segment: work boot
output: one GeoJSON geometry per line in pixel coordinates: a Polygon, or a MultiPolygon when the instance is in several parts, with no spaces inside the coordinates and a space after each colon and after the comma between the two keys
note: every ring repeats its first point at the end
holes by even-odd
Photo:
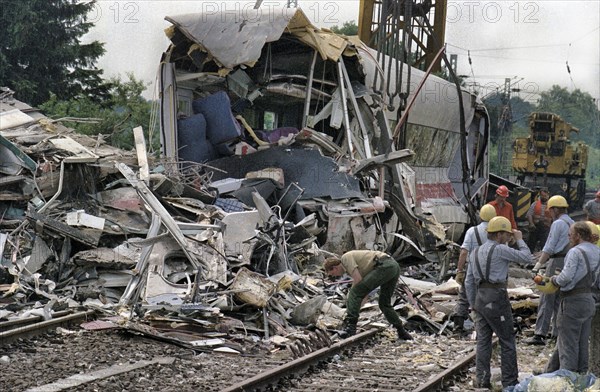
{"type": "Polygon", "coordinates": [[[464,326],[465,318],[460,316],[454,316],[453,318],[454,328],[455,332],[460,332],[464,331],[464,326]]]}
{"type": "Polygon", "coordinates": [[[350,322],[346,320],[344,320],[340,332],[337,334],[341,337],[339,338],[345,339],[352,336],[356,334],[356,323],[350,322]]]}
{"type": "Polygon", "coordinates": [[[478,389],[491,389],[491,383],[488,381],[481,381],[475,380],[473,384],[474,387],[478,389]]]}
{"type": "Polygon", "coordinates": [[[534,335],[534,336],[530,338],[525,340],[525,343],[529,345],[545,345],[545,341],[543,336],[539,335],[534,335]]]}
{"type": "Polygon", "coordinates": [[[402,324],[396,326],[397,331],[398,335],[398,340],[413,340],[413,338],[404,328],[402,324]]]}

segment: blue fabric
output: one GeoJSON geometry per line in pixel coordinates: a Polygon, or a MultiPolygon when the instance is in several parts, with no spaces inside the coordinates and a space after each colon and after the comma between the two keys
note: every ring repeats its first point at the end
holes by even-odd
{"type": "Polygon", "coordinates": [[[213,146],[206,138],[206,120],[202,114],[196,114],[187,118],[178,120],[178,147],[179,145],[178,155],[180,160],[201,163],[217,158],[218,156],[213,146]]]}
{"type": "Polygon", "coordinates": [[[206,136],[214,146],[231,141],[241,136],[241,130],[231,111],[230,100],[226,92],[220,91],[209,96],[193,101],[192,106],[194,113],[202,114],[206,120],[206,136]]]}
{"type": "Polygon", "coordinates": [[[244,204],[239,201],[235,199],[229,198],[219,198],[215,201],[214,205],[220,207],[224,211],[228,213],[235,212],[241,212],[245,211],[244,204]]]}

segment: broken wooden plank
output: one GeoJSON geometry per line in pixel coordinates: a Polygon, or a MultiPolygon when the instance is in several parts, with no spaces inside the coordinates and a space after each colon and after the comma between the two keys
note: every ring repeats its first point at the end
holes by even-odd
{"type": "Polygon", "coordinates": [[[79,163],[94,162],[98,160],[99,156],[93,153],[84,146],[76,141],[69,137],[62,138],[57,138],[49,140],[55,147],[69,152],[75,155],[71,156],[64,159],[65,162],[72,163],[79,163]]]}
{"type": "Polygon", "coordinates": [[[145,139],[143,133],[143,128],[140,126],[133,129],[134,138],[138,162],[140,169],[140,179],[144,181],[147,184],[149,184],[149,168],[147,156],[145,139]]]}
{"type": "Polygon", "coordinates": [[[158,357],[150,361],[144,360],[129,364],[117,364],[109,367],[85,374],[77,374],[64,379],[59,380],[52,383],[27,389],[26,392],[57,392],[62,391],[102,379],[125,373],[152,365],[169,365],[175,362],[175,358],[171,357],[158,357]]]}

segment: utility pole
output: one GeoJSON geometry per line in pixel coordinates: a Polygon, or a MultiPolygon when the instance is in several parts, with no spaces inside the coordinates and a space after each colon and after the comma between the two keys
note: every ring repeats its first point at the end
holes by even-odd
{"type": "Polygon", "coordinates": [[[511,141],[512,133],[512,122],[513,124],[512,110],[510,102],[511,86],[511,78],[505,78],[504,90],[501,96],[502,106],[498,121],[498,143],[497,147],[498,157],[498,162],[499,166],[497,170],[499,177],[507,178],[511,172],[511,167],[512,145],[511,141]]]}

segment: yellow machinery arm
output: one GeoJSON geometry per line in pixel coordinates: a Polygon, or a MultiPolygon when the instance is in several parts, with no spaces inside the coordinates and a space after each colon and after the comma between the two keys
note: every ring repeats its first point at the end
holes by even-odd
{"type": "Polygon", "coordinates": [[[413,52],[416,56],[413,66],[422,69],[427,69],[432,62],[437,61],[432,71],[436,72],[441,70],[441,60],[435,60],[436,55],[445,43],[445,33],[447,10],[447,0],[436,0],[433,5],[430,0],[425,0],[421,2],[413,1],[411,9],[412,21],[407,23],[405,16],[405,0],[391,0],[383,2],[379,0],[360,0],[358,24],[358,37],[369,46],[375,49],[380,45],[376,42],[383,20],[385,25],[385,40],[396,37],[393,33],[393,28],[405,29],[408,23],[409,34],[416,46],[413,52]],[[384,3],[388,5],[387,10],[383,8],[384,3]],[[393,12],[394,6],[399,12],[393,12]]]}

